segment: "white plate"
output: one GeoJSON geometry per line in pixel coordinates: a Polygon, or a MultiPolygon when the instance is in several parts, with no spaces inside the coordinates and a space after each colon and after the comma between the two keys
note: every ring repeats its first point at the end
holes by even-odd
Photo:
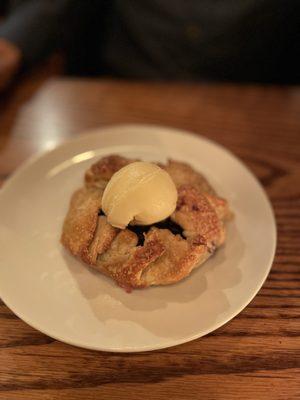
{"type": "Polygon", "coordinates": [[[275,252],[276,232],[274,217],[270,204],[260,184],[244,165],[228,151],[207,139],[164,127],[128,125],[104,128],[78,137],[43,155],[34,158],[21,167],[0,191],[0,296],[12,311],[33,327],[61,341],[86,348],[110,351],[133,352],[163,348],[190,341],[213,331],[237,315],[251,300],[261,287],[269,272],[275,252]],[[62,223],[67,210],[71,194],[82,184],[84,171],[99,158],[110,153],[117,153],[130,157],[139,157],[144,160],[163,161],[168,157],[189,162],[195,168],[204,173],[220,195],[228,199],[236,218],[228,224],[227,243],[208,261],[184,280],[174,285],[134,291],[128,294],[107,277],[91,270],[68,254],[59,243],[62,223]]]}

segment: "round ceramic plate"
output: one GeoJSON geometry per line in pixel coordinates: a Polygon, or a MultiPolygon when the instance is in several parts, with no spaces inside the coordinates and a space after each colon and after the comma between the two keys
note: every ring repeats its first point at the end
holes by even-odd
{"type": "Polygon", "coordinates": [[[274,255],[276,240],[275,222],[270,204],[260,184],[244,165],[228,151],[207,139],[164,127],[131,125],[104,128],[80,136],[47,153],[32,159],[19,169],[0,191],[0,296],[11,310],[30,325],[50,336],[61,341],[86,348],[109,351],[132,352],[159,349],[190,341],[213,331],[237,315],[251,300],[261,287],[269,272],[274,255]],[[197,170],[202,171],[220,195],[227,199],[235,215],[233,220],[227,224],[227,239],[225,245],[202,266],[195,270],[189,277],[174,285],[137,290],[128,294],[107,277],[90,269],[65,251],[59,242],[63,220],[67,211],[71,194],[83,183],[84,171],[99,158],[114,152],[129,157],[137,157],[147,161],[164,161],[171,158],[188,162],[197,170]]]}

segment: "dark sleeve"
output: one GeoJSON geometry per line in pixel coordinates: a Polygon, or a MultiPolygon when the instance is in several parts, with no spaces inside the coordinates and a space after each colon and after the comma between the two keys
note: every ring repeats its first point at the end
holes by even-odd
{"type": "Polygon", "coordinates": [[[18,46],[22,52],[24,64],[30,65],[46,56],[58,46],[60,37],[62,33],[67,17],[71,7],[72,0],[25,0],[18,1],[6,18],[0,25],[0,37],[4,38],[12,42],[18,46]]]}

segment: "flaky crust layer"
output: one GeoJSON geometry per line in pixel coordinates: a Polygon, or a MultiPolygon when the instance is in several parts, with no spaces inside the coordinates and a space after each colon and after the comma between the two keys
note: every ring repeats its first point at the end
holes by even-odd
{"type": "Polygon", "coordinates": [[[101,212],[101,202],[104,189],[109,180],[116,171],[135,160],[126,158],[116,155],[111,155],[101,159],[86,172],[84,187],[78,190],[73,194],[63,227],[61,242],[73,255],[78,257],[86,263],[114,279],[121,286],[128,290],[155,285],[165,285],[175,283],[189,275],[194,268],[200,265],[212,255],[216,249],[224,243],[225,239],[224,221],[231,215],[226,200],[219,198],[206,179],[187,164],[171,160],[165,165],[161,165],[171,176],[177,188],[178,194],[177,206],[175,212],[170,216],[170,220],[182,229],[182,234],[175,234],[170,230],[153,225],[144,235],[144,242],[141,244],[137,235],[131,228],[123,230],[115,228],[108,224],[105,216],[101,212]]]}

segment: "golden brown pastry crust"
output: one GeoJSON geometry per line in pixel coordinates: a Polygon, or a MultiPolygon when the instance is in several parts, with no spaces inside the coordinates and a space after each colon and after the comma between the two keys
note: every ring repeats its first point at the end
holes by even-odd
{"type": "Polygon", "coordinates": [[[189,275],[191,271],[205,261],[225,240],[225,234],[224,221],[231,215],[226,200],[219,198],[204,177],[187,164],[171,160],[165,165],[161,165],[171,176],[174,181],[178,191],[177,207],[170,219],[182,228],[184,234],[173,234],[170,229],[164,229],[154,225],[144,234],[144,243],[140,244],[138,236],[131,228],[120,230],[109,225],[104,215],[100,215],[102,194],[105,187],[112,175],[122,167],[136,160],[126,158],[116,155],[112,155],[101,159],[88,170],[85,175],[85,187],[80,189],[73,194],[68,212],[64,222],[61,242],[72,254],[78,257],[91,266],[111,277],[121,286],[127,289],[147,287],[153,285],[164,285],[176,282],[189,275]]]}
{"type": "Polygon", "coordinates": [[[111,155],[102,158],[97,162],[91,166],[89,170],[86,171],[85,178],[85,183],[86,187],[93,187],[97,188],[104,189],[108,181],[111,179],[112,175],[120,169],[132,162],[137,160],[129,159],[125,158],[118,155],[111,155]]]}

